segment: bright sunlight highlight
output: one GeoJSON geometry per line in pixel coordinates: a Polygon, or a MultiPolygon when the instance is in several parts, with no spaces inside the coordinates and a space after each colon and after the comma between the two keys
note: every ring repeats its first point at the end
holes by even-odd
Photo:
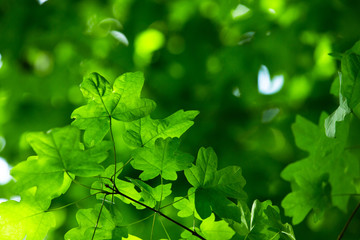
{"type": "Polygon", "coordinates": [[[110,34],[117,40],[121,43],[125,45],[126,46],[128,46],[129,43],[128,40],[124,34],[118,31],[113,30],[109,32],[111,33],[110,34]]]}
{"type": "Polygon", "coordinates": [[[6,159],[4,159],[0,157],[0,185],[3,185],[9,182],[12,178],[10,174],[10,170],[11,168],[5,160],[6,159]]]}
{"type": "Polygon", "coordinates": [[[2,59],[2,55],[0,53],[0,70],[3,64],[2,59]]]}
{"type": "Polygon", "coordinates": [[[38,0],[39,4],[41,5],[46,2],[48,1],[46,0],[38,0]]]}
{"type": "Polygon", "coordinates": [[[232,18],[235,19],[236,19],[246,14],[250,11],[250,9],[244,5],[240,4],[238,4],[236,8],[232,11],[232,18]]]}
{"type": "Polygon", "coordinates": [[[268,95],[274,94],[280,91],[284,83],[284,79],[283,75],[277,75],[272,78],[274,79],[270,79],[270,74],[268,69],[265,65],[261,65],[260,69],[258,73],[258,90],[261,94],[268,95]]]}

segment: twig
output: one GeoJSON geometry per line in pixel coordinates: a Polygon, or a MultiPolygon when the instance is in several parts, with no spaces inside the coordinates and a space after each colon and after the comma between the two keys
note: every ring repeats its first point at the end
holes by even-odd
{"type": "Polygon", "coordinates": [[[350,223],[352,219],[355,215],[357,211],[360,207],[360,202],[359,202],[355,209],[353,211],[351,215],[347,221],[341,232],[338,237],[337,240],[341,240],[350,223]]]}
{"type": "Polygon", "coordinates": [[[192,230],[180,223],[166,215],[158,210],[147,205],[134,199],[131,197],[126,195],[119,191],[117,187],[114,184],[114,188],[111,188],[108,184],[104,185],[115,192],[115,193],[120,195],[142,206],[158,214],[172,222],[177,225],[189,232],[193,234],[191,235],[198,237],[199,239],[206,240],[205,238],[200,235],[195,231],[192,230]]]}
{"type": "Polygon", "coordinates": [[[104,204],[106,198],[106,194],[103,200],[100,208],[98,217],[96,223],[95,227],[94,228],[93,234],[91,240],[92,240],[94,239],[97,227],[100,220],[101,215],[104,204]]]}
{"type": "MultiPolygon", "coordinates": [[[[115,180],[116,182],[116,172],[117,174],[116,166],[117,162],[116,155],[116,149],[115,142],[113,134],[112,125],[112,118],[109,114],[109,124],[110,128],[109,129],[112,142],[113,146],[114,158],[114,175],[110,178],[112,179],[113,177],[113,184],[116,185],[115,180]]],[[[112,195],[112,203],[114,203],[114,195],[112,195]]]]}

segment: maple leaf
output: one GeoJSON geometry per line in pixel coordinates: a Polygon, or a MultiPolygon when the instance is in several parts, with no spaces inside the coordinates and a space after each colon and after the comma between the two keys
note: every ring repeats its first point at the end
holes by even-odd
{"type": "Polygon", "coordinates": [[[84,142],[87,146],[91,146],[101,141],[109,131],[111,118],[119,121],[128,122],[141,118],[149,114],[155,109],[156,104],[151,100],[140,97],[141,90],[144,82],[144,78],[142,72],[136,72],[134,73],[126,73],[115,79],[113,86],[111,87],[108,81],[98,73],[93,73],[86,77],[84,79],[80,87],[83,94],[88,100],[87,105],[79,107],[73,111],[71,117],[75,119],[72,124],[85,131],[84,136],[84,142]]]}
{"type": "Polygon", "coordinates": [[[149,116],[140,119],[126,124],[127,130],[123,137],[126,143],[134,147],[141,147],[149,145],[153,145],[158,138],[165,138],[169,137],[173,138],[177,137],[178,138],[188,129],[195,123],[192,120],[200,113],[197,111],[186,111],[180,110],[164,119],[153,119],[149,116]]]}
{"type": "Polygon", "coordinates": [[[358,174],[359,165],[355,157],[348,151],[346,151],[346,144],[349,131],[349,118],[337,123],[337,138],[328,138],[323,130],[326,114],[322,114],[319,127],[301,116],[297,116],[296,122],[292,127],[298,147],[310,153],[306,158],[291,164],[286,167],[281,174],[284,179],[291,182],[292,192],[285,197],[282,203],[286,215],[293,217],[293,224],[299,224],[313,208],[316,218],[320,218],[326,209],[333,205],[346,212],[349,196],[341,194],[355,192],[354,179],[358,174]]]}
{"type": "Polygon", "coordinates": [[[141,190],[140,194],[142,198],[140,201],[150,207],[155,207],[156,203],[163,200],[172,193],[171,189],[172,185],[171,183],[160,185],[159,185],[154,188],[147,184],[137,179],[130,179],[132,183],[134,183],[137,187],[141,189],[141,190]]]}
{"type": "Polygon", "coordinates": [[[116,226],[119,224],[120,212],[117,212],[117,220],[109,211],[105,206],[101,206],[101,204],[97,204],[93,208],[85,209],[81,209],[77,211],[76,217],[79,227],[69,230],[65,235],[65,240],[87,240],[92,239],[96,240],[115,239],[121,239],[122,236],[127,237],[127,231],[123,231],[123,228],[116,226]],[[95,228],[96,227],[95,235],[93,236],[95,228]],[[116,236],[118,238],[113,238],[116,236]]]}
{"type": "MultiPolygon", "coordinates": [[[[122,170],[118,170],[115,177],[115,182],[116,186],[119,191],[137,201],[141,200],[141,195],[137,190],[136,192],[135,186],[133,183],[119,179],[118,176],[120,175],[121,171],[122,170]]],[[[95,181],[92,185],[91,195],[96,193],[100,191],[95,189],[106,189],[105,186],[107,185],[111,187],[113,187],[113,183],[110,179],[112,178],[114,174],[115,167],[112,163],[112,165],[109,165],[101,175],[101,179],[99,181],[95,181]]],[[[133,203],[137,208],[138,206],[139,205],[130,200],[120,195],[116,194],[115,196],[124,202],[128,204],[133,203]]],[[[96,195],[97,199],[103,199],[105,196],[105,194],[100,193],[96,195]]],[[[112,196],[107,194],[106,198],[108,202],[112,202],[112,196]]],[[[119,169],[122,169],[122,163],[119,164],[119,169]]]]}
{"type": "Polygon", "coordinates": [[[89,177],[98,175],[103,171],[103,167],[99,164],[106,159],[108,155],[107,151],[110,149],[111,145],[105,141],[89,149],[84,149],[80,141],[80,130],[72,126],[66,126],[66,127],[54,129],[46,133],[41,132],[31,133],[27,135],[27,140],[34,150],[39,155],[30,157],[25,161],[20,163],[13,168],[11,172],[12,176],[17,180],[16,187],[20,192],[35,186],[37,187],[36,194],[39,197],[56,197],[63,193],[69,188],[71,181],[70,175],[74,176],[89,177]]]}
{"type": "Polygon", "coordinates": [[[30,191],[22,194],[22,198],[20,202],[10,200],[0,204],[0,239],[22,240],[26,238],[28,240],[43,240],[50,229],[55,227],[56,223],[54,214],[46,211],[50,205],[50,201],[45,199],[35,199],[33,195],[30,191]]]}
{"type": "Polygon", "coordinates": [[[345,52],[342,57],[341,62],[341,71],[343,75],[343,80],[341,88],[341,93],[347,100],[349,107],[359,114],[360,102],[360,41],[358,41],[353,47],[345,52]]]}
{"type": "Polygon", "coordinates": [[[195,203],[196,209],[201,218],[204,219],[210,216],[212,211],[221,217],[235,219],[239,220],[240,216],[240,213],[236,205],[230,200],[227,198],[242,199],[246,199],[246,194],[242,189],[246,182],[242,175],[240,166],[229,166],[220,170],[217,170],[217,156],[212,148],[201,148],[198,153],[196,164],[190,168],[185,170],[185,175],[190,184],[196,188],[195,197],[195,203]]]}
{"type": "Polygon", "coordinates": [[[160,174],[163,179],[172,180],[176,180],[177,176],[176,172],[183,170],[191,166],[191,162],[193,161],[193,157],[189,154],[182,152],[178,150],[180,143],[178,138],[159,138],[155,141],[155,145],[151,147],[137,148],[133,153],[133,157],[134,159],[131,163],[134,168],[143,171],[140,175],[140,178],[145,181],[156,177],[160,174]]]}
{"type": "Polygon", "coordinates": [[[280,217],[279,210],[276,206],[273,206],[270,200],[262,202],[255,200],[252,205],[251,211],[245,203],[239,203],[238,205],[241,210],[242,216],[241,223],[232,221],[230,219],[230,225],[240,236],[244,236],[244,239],[254,240],[273,239],[295,240],[294,232],[291,226],[287,223],[283,224],[280,217]]]}

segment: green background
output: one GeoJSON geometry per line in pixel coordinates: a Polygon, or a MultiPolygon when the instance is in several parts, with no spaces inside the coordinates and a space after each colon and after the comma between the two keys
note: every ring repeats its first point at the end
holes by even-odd
{"type": "MultiPolygon", "coordinates": [[[[286,165],[307,155],[295,146],[291,127],[297,113],[317,123],[322,110],[331,113],[337,106],[338,100],[330,94],[330,88],[339,68],[339,61],[327,54],[337,55],[350,48],[360,37],[360,2],[353,0],[315,0],[311,1],[283,0],[238,1],[234,0],[134,0],[90,1],[50,0],[41,5],[35,0],[2,0],[0,4],[0,52],[1,56],[0,81],[0,134],[7,142],[0,154],[12,167],[33,153],[24,137],[26,132],[43,131],[71,123],[70,115],[73,110],[85,102],[78,87],[84,75],[96,71],[111,81],[122,73],[130,71],[143,71],[146,78],[142,96],[156,100],[157,106],[152,118],[163,118],[180,109],[201,111],[194,125],[182,139],[182,149],[195,156],[201,146],[213,146],[219,158],[219,168],[234,164],[241,166],[247,183],[245,190],[249,196],[249,204],[256,198],[262,201],[269,199],[279,206],[285,195],[290,192],[290,184],[280,179],[280,173],[286,165]],[[283,74],[285,81],[281,91],[272,95],[263,95],[258,92],[257,76],[261,65],[267,65],[271,76],[283,74]],[[128,47],[112,36],[109,31],[121,31],[129,41],[128,47]],[[234,18],[232,14],[239,2],[250,10],[245,14],[234,18]],[[279,109],[279,113],[269,121],[263,121],[264,110],[279,109]],[[251,39],[246,38],[249,32],[255,33],[251,39]]],[[[298,239],[335,239],[349,216],[334,208],[326,214],[325,219],[314,225],[312,217],[293,228],[298,239]]],[[[74,216],[75,206],[58,212],[58,228],[48,239],[61,239],[64,232],[77,225],[74,216]]],[[[61,203],[55,200],[54,206],[61,206],[87,195],[88,191],[72,187],[61,203]]],[[[354,219],[346,239],[358,239],[360,219],[354,219]]],[[[118,137],[118,156],[125,161],[129,155],[129,151],[118,137]]],[[[8,198],[12,195],[5,186],[0,186],[0,198],[8,198]]],[[[136,220],[142,214],[127,208],[129,219],[136,220]]],[[[92,206],[94,199],[78,203],[79,207],[92,206]]],[[[137,230],[145,237],[148,229],[136,226],[137,230]]],[[[120,134],[124,127],[120,123],[115,130],[120,134]]],[[[353,199],[349,205],[350,212],[357,203],[353,199]]],[[[183,190],[179,182],[177,189],[183,190]]]]}

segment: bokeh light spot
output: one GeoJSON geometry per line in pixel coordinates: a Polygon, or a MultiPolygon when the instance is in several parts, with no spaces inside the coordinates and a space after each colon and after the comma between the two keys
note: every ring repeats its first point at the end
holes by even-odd
{"type": "Polygon", "coordinates": [[[260,69],[258,73],[258,90],[261,94],[268,95],[274,94],[278,92],[282,89],[284,83],[284,79],[283,75],[277,75],[272,78],[274,79],[270,79],[270,74],[268,69],[265,65],[261,65],[260,69]]]}
{"type": "Polygon", "coordinates": [[[149,29],[144,31],[137,36],[135,40],[135,61],[138,65],[143,66],[149,64],[151,60],[152,54],[155,51],[163,47],[165,40],[164,34],[155,29],[149,29]]]}
{"type": "Polygon", "coordinates": [[[10,166],[6,161],[6,160],[0,157],[0,185],[3,185],[8,183],[12,178],[10,174],[11,167],[10,166]]]}

